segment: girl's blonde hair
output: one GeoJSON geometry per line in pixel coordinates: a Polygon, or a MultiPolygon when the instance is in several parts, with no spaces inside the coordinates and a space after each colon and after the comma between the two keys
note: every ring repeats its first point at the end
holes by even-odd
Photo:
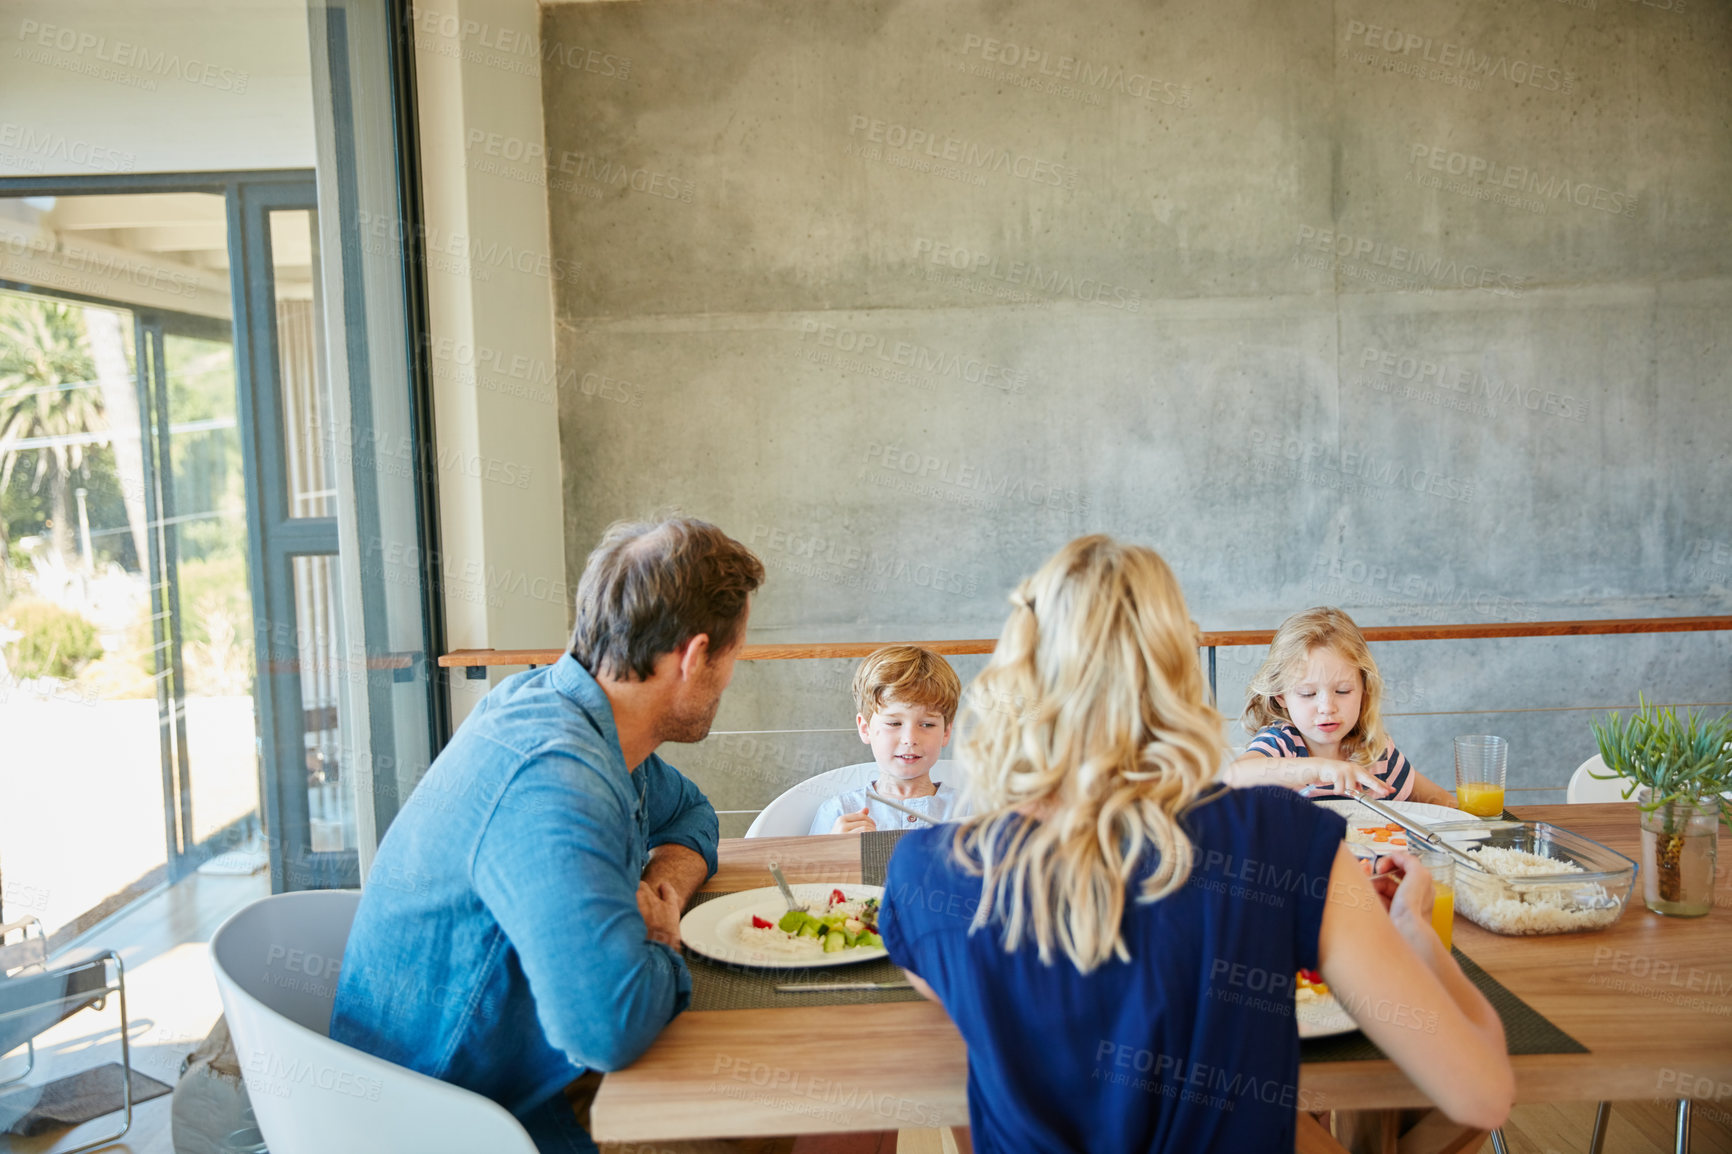
{"type": "Polygon", "coordinates": [[[1312,650],[1327,647],[1361,672],[1364,693],[1358,720],[1343,738],[1340,746],[1341,758],[1369,768],[1383,753],[1387,740],[1379,717],[1383,683],[1362,632],[1344,611],[1333,607],[1315,607],[1287,618],[1277,630],[1266,659],[1247,686],[1247,704],[1241,722],[1252,735],[1268,726],[1291,721],[1287,709],[1274,698],[1285,694],[1301,674],[1312,650]]]}
{"type": "Polygon", "coordinates": [[[1077,539],[1059,551],[1010,596],[1014,607],[989,662],[966,693],[958,753],[968,770],[953,851],[965,867],[983,877],[982,895],[970,932],[999,921],[1007,951],[1032,937],[1042,962],[1050,963],[1055,945],[1083,974],[1113,958],[1129,960],[1121,929],[1128,884],[1143,873],[1138,901],[1156,902],[1185,884],[1195,848],[1180,824],[1181,814],[1209,789],[1226,753],[1221,717],[1209,703],[1195,650],[1197,635],[1178,585],[1166,563],[1152,550],[1096,535],[1077,539]]]}

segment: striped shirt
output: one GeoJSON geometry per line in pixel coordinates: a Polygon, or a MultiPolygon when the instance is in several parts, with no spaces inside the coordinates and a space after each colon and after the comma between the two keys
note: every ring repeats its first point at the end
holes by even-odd
{"type": "MultiPolygon", "coordinates": [[[[1258,753],[1271,758],[1294,758],[1311,756],[1301,733],[1289,721],[1265,727],[1257,733],[1247,748],[1247,753],[1258,753]]],[[[1387,738],[1384,753],[1371,768],[1377,778],[1393,787],[1393,793],[1379,800],[1390,801],[1406,800],[1411,796],[1417,774],[1409,760],[1387,738]]],[[[1326,783],[1306,786],[1300,793],[1307,798],[1337,798],[1345,796],[1340,790],[1326,783]]]]}

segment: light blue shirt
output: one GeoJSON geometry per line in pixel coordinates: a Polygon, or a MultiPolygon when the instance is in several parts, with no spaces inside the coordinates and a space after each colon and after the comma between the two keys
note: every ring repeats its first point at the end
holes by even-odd
{"type": "MultiPolygon", "coordinates": [[[[845,813],[857,813],[864,807],[880,831],[913,828],[922,824],[919,820],[867,797],[865,788],[839,794],[823,802],[815,814],[809,834],[828,834],[837,820],[845,813]]],[[[928,816],[935,822],[942,822],[956,809],[958,794],[946,782],[937,782],[935,794],[914,798],[895,798],[899,803],[928,816]]]]}
{"type": "Polygon", "coordinates": [[[542,1151],[596,1151],[560,1090],[586,1069],[613,1071],[633,1062],[690,1001],[690,975],[678,952],[650,939],[635,896],[651,847],[686,845],[715,868],[719,826],[713,808],[694,784],[655,755],[627,771],[609,701],[592,676],[568,654],[554,665],[509,677],[487,695],[440,754],[386,833],[368,878],[341,966],[330,1036],[339,1041],[490,1097],[520,1118],[542,1151]]]}

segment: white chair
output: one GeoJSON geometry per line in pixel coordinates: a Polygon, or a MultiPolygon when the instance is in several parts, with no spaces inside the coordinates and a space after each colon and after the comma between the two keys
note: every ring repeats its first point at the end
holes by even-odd
{"type": "Polygon", "coordinates": [[[311,891],[275,895],[254,902],[230,917],[211,939],[211,958],[226,1018],[261,1135],[273,1154],[420,1154],[432,1150],[483,1150],[491,1154],[536,1154],[536,1146],[516,1119],[500,1105],[481,1095],[394,1064],[332,1040],[328,1034],[341,959],[360,896],[356,891],[311,891]]]}
{"type": "Polygon", "coordinates": [[[1569,804],[1588,803],[1621,802],[1628,800],[1622,794],[1628,783],[1621,778],[1601,779],[1591,775],[1596,774],[1606,775],[1609,771],[1600,755],[1595,754],[1580,765],[1573,773],[1567,787],[1567,800],[1569,804]]]}
{"type": "MultiPolygon", "coordinates": [[[[795,785],[770,802],[753,821],[745,834],[746,838],[763,837],[800,836],[808,834],[814,817],[823,802],[840,794],[871,786],[877,779],[879,768],[875,762],[865,762],[824,772],[795,785]]],[[[940,782],[949,782],[954,790],[960,785],[957,762],[942,759],[934,764],[932,773],[940,782]]]]}

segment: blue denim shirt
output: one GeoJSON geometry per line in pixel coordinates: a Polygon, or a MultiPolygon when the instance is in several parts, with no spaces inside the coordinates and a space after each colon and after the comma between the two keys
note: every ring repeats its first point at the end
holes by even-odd
{"type": "Polygon", "coordinates": [[[586,1069],[613,1071],[634,1061],[690,999],[690,974],[677,952],[649,939],[635,894],[651,848],[669,843],[694,849],[715,871],[718,827],[714,809],[694,784],[653,754],[632,772],[624,763],[610,703],[592,676],[568,654],[552,666],[511,676],[486,696],[435,761],[388,830],[370,872],[341,966],[331,1028],[333,1039],[495,1099],[523,1121],[542,1150],[594,1151],[560,1090],[586,1069]]]}

